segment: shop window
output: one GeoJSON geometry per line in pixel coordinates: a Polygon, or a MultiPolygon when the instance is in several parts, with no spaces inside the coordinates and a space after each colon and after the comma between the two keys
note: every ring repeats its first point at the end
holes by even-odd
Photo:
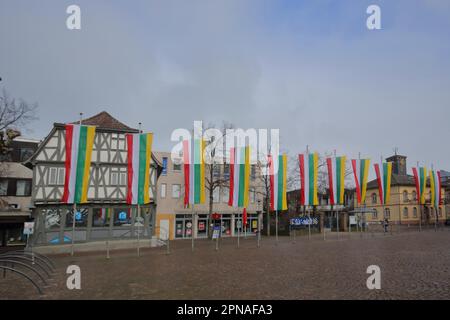
{"type": "Polygon", "coordinates": [[[47,210],[43,210],[43,212],[45,219],[45,229],[48,230],[55,229],[59,229],[60,227],[61,221],[61,217],[62,215],[61,210],[57,209],[45,209],[47,210]]]}
{"type": "Polygon", "coordinates": [[[202,238],[204,238],[208,236],[208,227],[209,229],[208,222],[208,216],[206,215],[199,215],[198,217],[197,236],[197,237],[202,238]]]}
{"type": "Polygon", "coordinates": [[[110,225],[111,209],[109,208],[94,208],[93,211],[93,226],[96,227],[106,227],[110,225]]]}
{"type": "MultiPolygon", "coordinates": [[[[88,219],[88,209],[86,208],[77,208],[77,209],[75,213],[75,227],[87,227],[88,219]]],[[[72,228],[73,226],[73,209],[68,209],[66,215],[66,228],[72,228]]]]}
{"type": "Polygon", "coordinates": [[[132,208],[114,208],[114,226],[130,226],[131,224],[132,212],[132,208]]]}
{"type": "Polygon", "coordinates": [[[176,215],[175,224],[175,237],[178,238],[189,238],[192,236],[193,230],[192,216],[188,215],[176,215]]]}

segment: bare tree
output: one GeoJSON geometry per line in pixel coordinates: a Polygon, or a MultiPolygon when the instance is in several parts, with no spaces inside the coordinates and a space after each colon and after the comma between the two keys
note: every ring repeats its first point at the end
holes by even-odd
{"type": "MultiPolygon", "coordinates": [[[[21,135],[19,128],[22,128],[28,124],[32,120],[36,119],[35,112],[38,105],[30,105],[21,99],[17,100],[12,97],[11,99],[4,88],[0,97],[0,177],[8,175],[9,166],[7,162],[9,159],[9,155],[12,150],[11,145],[13,140],[17,137],[21,135]]],[[[0,207],[7,205],[4,199],[0,199],[0,207]]]]}
{"type": "Polygon", "coordinates": [[[3,159],[11,150],[10,146],[12,141],[21,134],[18,128],[22,128],[28,124],[31,121],[36,119],[36,114],[37,104],[31,105],[21,99],[10,98],[6,91],[3,88],[0,98],[0,155],[3,159]]]}
{"type": "MultiPolygon", "coordinates": [[[[226,157],[227,150],[225,150],[226,144],[227,129],[231,129],[235,126],[224,122],[221,129],[221,135],[219,138],[205,134],[205,138],[207,141],[207,145],[208,149],[205,153],[205,157],[211,160],[205,163],[205,188],[208,193],[208,209],[210,218],[214,209],[214,192],[223,188],[228,187],[229,183],[229,177],[222,172],[222,168],[224,168],[224,161],[226,157]],[[224,150],[224,154],[218,154],[220,150],[224,150]]],[[[206,130],[215,128],[214,124],[210,124],[206,130]]],[[[209,227],[209,236],[212,236],[212,231],[209,227]]]]}

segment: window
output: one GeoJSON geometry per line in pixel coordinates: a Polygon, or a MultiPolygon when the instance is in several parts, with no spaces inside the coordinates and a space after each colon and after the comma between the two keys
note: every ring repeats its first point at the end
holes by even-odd
{"type": "Polygon", "coordinates": [[[378,218],[378,213],[376,209],[373,209],[372,215],[372,219],[374,220],[378,218]]]}
{"type": "Polygon", "coordinates": [[[31,181],[27,180],[17,180],[16,185],[16,196],[30,196],[31,194],[31,181]]]}
{"type": "Polygon", "coordinates": [[[63,167],[52,167],[49,169],[48,184],[51,185],[64,185],[65,177],[65,168],[63,167]]]}
{"type": "Polygon", "coordinates": [[[213,190],[213,203],[219,203],[220,201],[220,189],[221,188],[217,187],[213,190]]]}
{"type": "Polygon", "coordinates": [[[229,179],[230,173],[230,166],[229,164],[225,164],[224,167],[224,179],[229,179]]]}
{"type": "Polygon", "coordinates": [[[413,201],[417,201],[417,195],[416,191],[413,191],[412,194],[412,199],[413,201]]]}
{"type": "Polygon", "coordinates": [[[182,170],[181,159],[175,159],[173,163],[173,170],[176,171],[180,171],[182,170]]]}
{"type": "Polygon", "coordinates": [[[179,184],[173,184],[172,187],[172,198],[180,198],[181,185],[179,184]]]}
{"type": "Polygon", "coordinates": [[[376,193],[373,193],[372,196],[372,204],[376,204],[377,202],[377,197],[376,193]]]}
{"type": "Polygon", "coordinates": [[[120,173],[120,185],[124,185],[123,186],[127,185],[127,174],[125,173],[120,173]]]}
{"type": "Polygon", "coordinates": [[[403,212],[403,216],[404,218],[408,218],[409,216],[408,208],[406,207],[404,207],[403,212]]]}
{"type": "Polygon", "coordinates": [[[220,166],[216,164],[216,165],[213,166],[213,177],[215,178],[219,178],[220,176],[220,166]]]}
{"type": "Polygon", "coordinates": [[[49,180],[49,184],[52,185],[56,185],[57,183],[57,168],[52,167],[51,169],[50,167],[49,180]]]}
{"type": "Polygon", "coordinates": [[[33,154],[34,153],[34,149],[30,148],[21,148],[20,151],[20,161],[23,162],[29,159],[33,154]]]}
{"type": "Polygon", "coordinates": [[[94,208],[93,211],[93,227],[100,227],[109,226],[110,222],[111,213],[111,209],[109,208],[94,208]]]}
{"type": "Polygon", "coordinates": [[[58,171],[58,175],[57,184],[60,185],[64,185],[65,179],[65,168],[59,168],[58,171]]]}
{"type": "Polygon", "coordinates": [[[390,219],[390,210],[391,209],[387,208],[385,210],[385,217],[386,219],[390,219]]]}
{"type": "Polygon", "coordinates": [[[111,172],[111,182],[110,180],[111,185],[116,186],[118,183],[118,173],[116,172],[111,172]]]}
{"type": "Polygon", "coordinates": [[[417,218],[417,209],[415,206],[413,209],[413,217],[416,218],[417,218]]]}
{"type": "Polygon", "coordinates": [[[223,203],[228,203],[229,199],[229,188],[227,187],[223,187],[222,190],[222,196],[223,194],[222,199],[223,203]]]}
{"type": "Polygon", "coordinates": [[[408,192],[405,190],[403,193],[403,200],[404,202],[408,202],[409,201],[408,196],[408,192]]]}
{"type": "Polygon", "coordinates": [[[256,195],[255,189],[253,188],[251,188],[249,194],[250,199],[250,203],[253,204],[255,203],[256,195]]]}
{"type": "Polygon", "coordinates": [[[252,180],[254,180],[256,177],[256,167],[255,165],[251,165],[251,171],[250,175],[252,180]]]}
{"type": "Polygon", "coordinates": [[[163,157],[162,160],[162,174],[165,175],[167,174],[168,159],[167,157],[163,157]]]}
{"type": "Polygon", "coordinates": [[[162,198],[166,198],[166,191],[167,185],[164,183],[165,184],[161,184],[160,193],[160,197],[162,198]]]}
{"type": "Polygon", "coordinates": [[[8,187],[8,180],[4,179],[5,180],[0,180],[0,196],[5,196],[7,195],[8,187]]]}

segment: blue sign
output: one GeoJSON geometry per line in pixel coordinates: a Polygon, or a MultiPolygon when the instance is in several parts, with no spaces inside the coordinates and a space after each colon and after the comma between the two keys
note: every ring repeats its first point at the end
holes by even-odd
{"type": "Polygon", "coordinates": [[[123,211],[119,213],[119,220],[123,221],[127,219],[127,215],[126,212],[123,211]]]}
{"type": "Polygon", "coordinates": [[[82,219],[82,215],[81,212],[77,211],[75,214],[75,219],[76,221],[80,221],[82,219]]]}
{"type": "Polygon", "coordinates": [[[309,217],[298,217],[290,220],[291,227],[292,226],[303,226],[314,225],[318,225],[319,223],[319,219],[316,217],[311,218],[309,217]]]}

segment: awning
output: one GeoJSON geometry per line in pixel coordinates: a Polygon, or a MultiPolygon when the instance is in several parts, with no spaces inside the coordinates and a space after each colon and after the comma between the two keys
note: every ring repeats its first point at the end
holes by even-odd
{"type": "Polygon", "coordinates": [[[4,212],[0,212],[0,223],[22,223],[28,220],[31,216],[31,214],[27,212],[19,211],[6,211],[4,212]]]}

